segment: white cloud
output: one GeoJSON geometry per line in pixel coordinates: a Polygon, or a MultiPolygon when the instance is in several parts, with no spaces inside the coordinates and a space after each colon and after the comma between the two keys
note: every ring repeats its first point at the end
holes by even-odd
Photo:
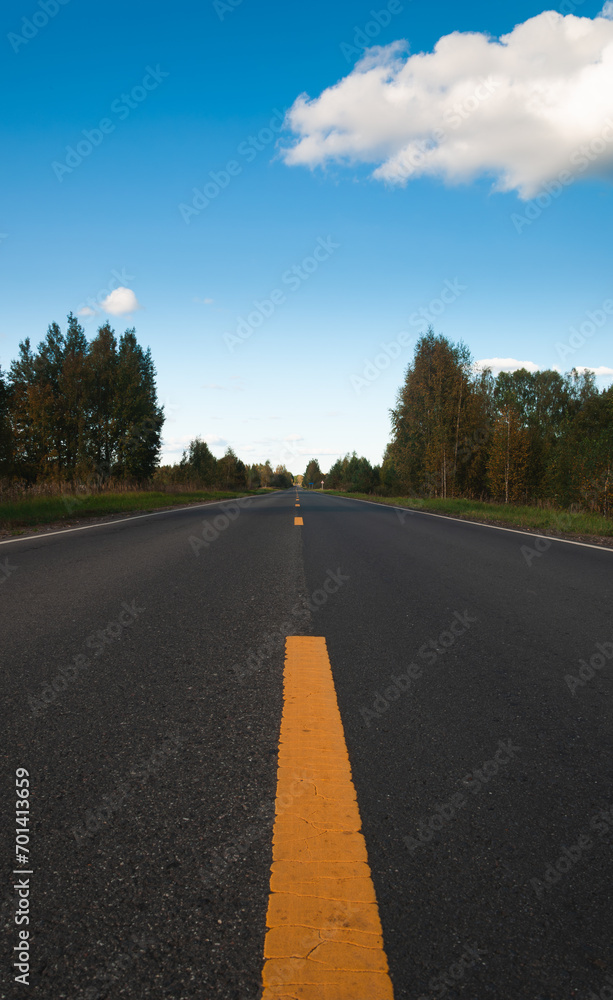
{"type": "Polygon", "coordinates": [[[102,309],[109,314],[119,316],[134,312],[142,308],[139,303],[133,291],[127,288],[120,286],[112,291],[100,304],[102,309]]]}
{"type": "Polygon", "coordinates": [[[210,298],[202,298],[194,297],[193,301],[197,303],[209,305],[214,303],[214,299],[210,298]]]}
{"type": "Polygon", "coordinates": [[[523,198],[531,198],[564,169],[574,177],[611,174],[613,162],[613,2],[607,2],[601,16],[593,19],[547,11],[518,25],[498,40],[481,33],[455,32],[440,39],[432,52],[407,56],[404,41],[370,49],[350,74],[313,99],[301,94],[288,113],[287,121],[297,140],[282,153],[287,164],[313,167],[335,162],[375,164],[374,178],[399,185],[416,176],[433,175],[451,182],[467,181],[480,175],[493,176],[497,190],[517,190],[523,198]]]}
{"type": "Polygon", "coordinates": [[[525,369],[531,372],[535,372],[539,370],[540,366],[530,361],[520,361],[513,358],[492,358],[488,359],[481,359],[475,363],[475,369],[482,370],[486,368],[490,368],[495,375],[502,371],[510,372],[521,369],[525,369]]]}
{"type": "Polygon", "coordinates": [[[576,366],[578,372],[582,373],[587,372],[592,372],[596,376],[613,376],[613,368],[605,366],[592,367],[586,366],[576,366]]]}
{"type": "Polygon", "coordinates": [[[609,19],[613,19],[613,0],[607,0],[607,2],[605,3],[600,15],[601,17],[609,19]]]}
{"type": "Polygon", "coordinates": [[[77,311],[77,315],[80,317],[88,318],[96,315],[96,311],[87,306],[85,306],[77,311]]]}

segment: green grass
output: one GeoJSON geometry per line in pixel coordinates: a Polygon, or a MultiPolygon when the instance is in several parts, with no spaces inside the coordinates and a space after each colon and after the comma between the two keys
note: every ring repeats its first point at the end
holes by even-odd
{"type": "Polygon", "coordinates": [[[337,491],[324,491],[332,495],[373,501],[379,503],[442,514],[483,522],[492,522],[546,533],[571,534],[607,537],[613,537],[613,520],[596,513],[572,513],[567,511],[533,506],[517,506],[469,500],[460,498],[443,500],[400,497],[389,498],[357,493],[344,493],[337,491]]]}
{"type": "Polygon", "coordinates": [[[215,491],[176,492],[172,493],[143,491],[96,494],[84,497],[68,495],[47,497],[41,496],[0,503],[0,527],[18,534],[20,529],[58,522],[72,523],[83,518],[104,516],[112,514],[145,512],[153,509],[178,505],[237,498],[242,496],[257,495],[260,491],[229,492],[215,491]]]}

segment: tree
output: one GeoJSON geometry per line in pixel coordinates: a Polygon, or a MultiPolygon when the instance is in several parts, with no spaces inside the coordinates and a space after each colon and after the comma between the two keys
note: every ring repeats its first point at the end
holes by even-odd
{"type": "Polygon", "coordinates": [[[182,481],[189,480],[204,486],[211,486],[217,481],[217,460],[210,450],[207,444],[199,436],[192,440],[184,452],[180,464],[182,481]]]}
{"type": "Polygon", "coordinates": [[[467,431],[465,416],[473,378],[471,354],[463,344],[455,345],[429,328],[417,343],[413,361],[407,368],[404,385],[399,390],[396,407],[391,411],[393,434],[390,457],[393,461],[403,489],[443,497],[454,494],[460,444],[467,431]]]}
{"type": "Polygon", "coordinates": [[[529,451],[529,438],[526,429],[522,426],[517,412],[510,402],[502,408],[495,422],[493,432],[488,467],[490,487],[493,496],[507,503],[526,499],[525,493],[529,451]]]}
{"type": "Polygon", "coordinates": [[[223,457],[218,460],[217,468],[218,480],[223,489],[228,490],[246,490],[246,471],[244,463],[238,459],[233,449],[229,447],[223,457]]]}
{"type": "Polygon", "coordinates": [[[87,381],[88,345],[84,330],[71,312],[68,317],[68,325],[65,339],[61,370],[59,377],[59,390],[63,406],[64,445],[65,451],[65,468],[67,477],[72,480],[78,473],[87,471],[87,459],[85,443],[86,431],[89,415],[89,402],[87,392],[87,381]]]}
{"type": "Polygon", "coordinates": [[[286,469],[285,465],[278,465],[275,469],[272,478],[272,486],[277,489],[285,489],[290,488],[293,484],[293,475],[286,469]]]}
{"type": "Polygon", "coordinates": [[[26,338],[19,346],[19,357],[12,361],[9,376],[10,410],[16,474],[32,483],[42,471],[46,445],[43,425],[39,418],[41,408],[38,404],[36,360],[31,347],[30,338],[26,338]]]}
{"type": "Polygon", "coordinates": [[[325,476],[321,471],[318,461],[315,459],[311,459],[307,466],[304,478],[305,485],[308,487],[312,484],[317,488],[321,485],[322,480],[325,480],[325,476]]]}
{"type": "Polygon", "coordinates": [[[115,393],[117,381],[118,360],[117,355],[117,341],[113,330],[107,322],[100,327],[96,336],[89,346],[87,372],[87,392],[90,404],[90,415],[86,435],[86,449],[89,462],[99,480],[110,478],[118,442],[118,417],[115,393]]]}
{"type": "Polygon", "coordinates": [[[8,475],[12,472],[13,460],[13,440],[12,429],[10,419],[10,392],[5,375],[0,367],[0,475],[8,475]]]}

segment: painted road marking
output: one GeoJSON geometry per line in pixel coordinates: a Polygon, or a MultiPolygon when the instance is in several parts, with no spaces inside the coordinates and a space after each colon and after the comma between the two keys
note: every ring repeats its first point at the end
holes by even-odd
{"type": "Polygon", "coordinates": [[[303,518],[298,516],[295,516],[294,521],[294,525],[297,526],[303,525],[303,518]]]}
{"type": "Polygon", "coordinates": [[[284,680],[284,705],[281,725],[270,892],[264,953],[263,1000],[394,1000],[383,943],[382,930],[343,730],[325,638],[296,636],[287,638],[284,680]]]}

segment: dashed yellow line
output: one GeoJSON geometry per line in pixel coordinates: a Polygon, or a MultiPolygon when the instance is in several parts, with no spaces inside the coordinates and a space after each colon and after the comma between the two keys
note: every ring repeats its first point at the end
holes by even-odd
{"type": "Polygon", "coordinates": [[[288,637],[286,645],[283,716],[281,726],[271,880],[264,954],[263,1000],[394,1000],[383,943],[381,924],[368,859],[325,639],[312,637],[288,637]]]}
{"type": "Polygon", "coordinates": [[[298,516],[295,516],[294,521],[294,525],[297,526],[303,525],[303,518],[298,516]]]}

